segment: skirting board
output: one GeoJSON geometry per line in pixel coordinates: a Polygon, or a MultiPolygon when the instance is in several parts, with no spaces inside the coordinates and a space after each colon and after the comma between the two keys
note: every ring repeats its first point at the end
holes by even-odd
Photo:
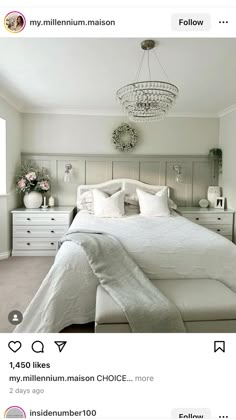
{"type": "Polygon", "coordinates": [[[27,251],[12,251],[12,256],[20,257],[24,256],[28,257],[31,256],[54,256],[56,255],[56,251],[52,251],[48,250],[44,251],[37,250],[33,251],[25,250],[27,251]]]}
{"type": "Polygon", "coordinates": [[[0,260],[6,259],[10,257],[11,253],[10,251],[6,251],[8,252],[0,253],[0,260]]]}

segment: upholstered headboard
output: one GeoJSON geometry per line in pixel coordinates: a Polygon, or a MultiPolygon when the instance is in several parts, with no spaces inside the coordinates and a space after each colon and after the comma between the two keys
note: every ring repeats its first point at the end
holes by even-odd
{"type": "MultiPolygon", "coordinates": [[[[80,196],[85,192],[91,189],[95,188],[100,189],[105,192],[109,194],[112,194],[121,189],[125,191],[125,194],[132,194],[136,192],[136,188],[139,188],[145,191],[147,191],[155,193],[165,187],[163,186],[153,185],[147,184],[137,180],[131,179],[113,179],[115,180],[110,180],[103,183],[94,184],[92,185],[82,185],[78,186],[77,191],[77,209],[80,196]]],[[[168,189],[168,193],[169,195],[169,191],[168,189]]]]}

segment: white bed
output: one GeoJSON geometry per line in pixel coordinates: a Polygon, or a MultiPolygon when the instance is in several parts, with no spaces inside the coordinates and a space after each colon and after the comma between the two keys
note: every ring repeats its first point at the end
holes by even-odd
{"type": "MultiPolygon", "coordinates": [[[[222,288],[223,292],[230,295],[225,302],[225,320],[234,322],[231,330],[236,332],[236,247],[228,240],[215,233],[195,224],[173,212],[169,217],[146,217],[136,214],[127,215],[121,218],[98,218],[86,211],[80,211],[76,216],[69,230],[77,228],[104,231],[118,238],[128,253],[150,280],[164,282],[175,281],[176,288],[179,280],[182,289],[184,279],[187,287],[193,280],[198,283],[205,282],[208,286],[210,280],[222,288]]],[[[14,332],[59,332],[68,325],[88,323],[95,320],[96,292],[99,283],[89,265],[85,254],[79,246],[72,242],[66,242],[61,247],[56,256],[54,264],[47,275],[35,297],[25,312],[23,322],[16,328],[14,332]]],[[[131,180],[116,180],[101,184],[95,187],[112,192],[116,191],[119,187],[124,188],[129,193],[135,192],[137,186],[145,190],[154,192],[160,190],[161,186],[152,186],[131,180]]],[[[79,186],[78,191],[78,200],[83,192],[95,186],[79,186]]],[[[216,321],[222,320],[222,312],[219,317],[215,314],[216,321]]],[[[209,308],[214,300],[214,295],[209,301],[209,308]]]]}

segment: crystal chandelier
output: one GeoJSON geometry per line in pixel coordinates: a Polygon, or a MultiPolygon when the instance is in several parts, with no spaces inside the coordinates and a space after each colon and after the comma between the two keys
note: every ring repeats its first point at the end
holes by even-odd
{"type": "Polygon", "coordinates": [[[155,41],[151,40],[146,40],[141,43],[141,48],[144,50],[136,78],[136,82],[129,84],[119,89],[116,94],[117,98],[121,104],[124,112],[127,114],[130,120],[138,122],[142,122],[159,120],[165,117],[171,109],[174,104],[179,92],[178,88],[173,84],[170,83],[167,75],[154,50],[155,45],[155,41]],[[167,79],[167,81],[155,81],[151,80],[150,61],[149,63],[151,49],[167,79]],[[147,60],[149,76],[149,81],[139,81],[139,78],[145,56],[147,54],[147,60]]]}

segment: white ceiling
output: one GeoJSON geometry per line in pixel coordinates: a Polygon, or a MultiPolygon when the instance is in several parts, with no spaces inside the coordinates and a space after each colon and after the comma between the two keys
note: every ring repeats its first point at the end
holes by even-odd
{"type": "MultiPolygon", "coordinates": [[[[0,89],[1,95],[23,112],[64,112],[88,114],[118,114],[122,113],[120,106],[116,101],[115,94],[118,88],[135,80],[138,67],[142,54],[139,39],[60,39],[0,39],[0,89]]],[[[236,104],[236,39],[160,39],[156,51],[162,64],[166,70],[171,82],[179,86],[180,94],[173,111],[174,115],[217,115],[223,110],[236,104]]],[[[151,62],[152,78],[158,80],[163,80],[164,76],[154,57],[151,62]]],[[[142,75],[141,79],[148,79],[146,68],[142,75]]]]}

